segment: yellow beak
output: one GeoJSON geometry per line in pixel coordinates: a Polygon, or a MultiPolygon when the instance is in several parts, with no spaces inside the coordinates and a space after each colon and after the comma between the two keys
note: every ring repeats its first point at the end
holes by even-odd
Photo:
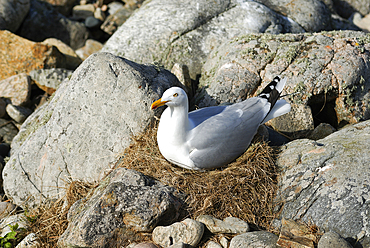
{"type": "Polygon", "coordinates": [[[159,99],[151,104],[151,108],[152,110],[164,105],[169,101],[163,101],[160,99],[159,99]]]}

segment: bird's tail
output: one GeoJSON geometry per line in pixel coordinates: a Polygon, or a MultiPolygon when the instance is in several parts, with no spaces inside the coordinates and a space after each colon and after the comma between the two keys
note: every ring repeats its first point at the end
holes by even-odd
{"type": "Polygon", "coordinates": [[[279,100],[281,92],[282,92],[287,80],[287,78],[282,79],[278,76],[276,76],[263,90],[258,96],[259,97],[267,99],[267,101],[271,104],[270,106],[270,110],[266,117],[265,118],[261,123],[262,124],[268,121],[269,120],[281,115],[288,113],[291,109],[291,107],[289,103],[282,99],[279,100]]]}

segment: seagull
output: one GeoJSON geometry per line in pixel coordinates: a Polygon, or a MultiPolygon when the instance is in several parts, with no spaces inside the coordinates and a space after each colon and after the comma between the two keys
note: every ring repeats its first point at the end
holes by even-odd
{"type": "Polygon", "coordinates": [[[176,165],[187,169],[196,170],[212,169],[224,166],[231,162],[244,153],[249,146],[252,139],[256,133],[259,126],[271,119],[289,112],[291,108],[290,104],[283,99],[279,99],[287,79],[281,79],[278,75],[269,83],[257,97],[253,97],[232,105],[207,107],[188,112],[188,98],[186,93],[181,87],[172,87],[166,90],[160,99],[152,103],[151,108],[153,110],[161,106],[167,105],[161,116],[157,133],[157,141],[160,152],[168,161],[176,165]]]}

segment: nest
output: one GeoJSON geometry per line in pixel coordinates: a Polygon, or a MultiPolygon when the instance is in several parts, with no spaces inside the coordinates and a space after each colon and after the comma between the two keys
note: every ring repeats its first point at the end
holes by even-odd
{"type": "Polygon", "coordinates": [[[156,140],[156,134],[157,128],[155,127],[147,130],[144,134],[134,137],[132,145],[126,149],[119,167],[123,167],[135,170],[160,181],[164,184],[174,187],[180,192],[186,195],[186,208],[189,217],[195,219],[197,216],[206,214],[221,219],[231,216],[239,218],[262,229],[269,229],[271,220],[274,218],[272,200],[277,189],[276,170],[274,163],[274,150],[264,142],[255,140],[244,154],[235,161],[226,167],[207,171],[194,171],[181,168],[171,164],[163,158],[159,151],[156,140]]]}
{"type": "MultiPolygon", "coordinates": [[[[186,217],[196,219],[197,216],[206,214],[221,219],[231,216],[239,218],[246,221],[257,229],[263,229],[270,230],[270,222],[274,217],[272,200],[276,189],[276,169],[274,165],[274,150],[264,142],[254,141],[245,153],[235,161],[226,167],[201,172],[184,169],[171,164],[165,160],[159,151],[156,140],[157,127],[156,126],[133,138],[132,145],[125,150],[119,164],[115,167],[122,167],[133,169],[175,188],[181,193],[186,195],[185,204],[186,217]]],[[[70,181],[67,185],[65,196],[54,202],[46,205],[41,205],[30,213],[26,212],[26,216],[31,222],[31,226],[26,234],[33,232],[38,236],[41,247],[55,247],[58,240],[68,226],[67,214],[70,207],[78,200],[87,196],[96,185],[79,181],[70,181]]],[[[150,234],[145,237],[141,236],[145,240],[150,240],[150,234]]],[[[211,239],[216,237],[206,237],[211,239]]]]}

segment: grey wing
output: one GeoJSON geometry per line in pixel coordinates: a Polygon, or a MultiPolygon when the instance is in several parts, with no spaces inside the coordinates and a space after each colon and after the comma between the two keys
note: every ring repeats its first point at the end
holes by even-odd
{"type": "MultiPolygon", "coordinates": [[[[191,130],[188,140],[191,149],[190,156],[195,165],[201,168],[213,168],[222,166],[230,162],[239,156],[247,149],[261,122],[269,112],[270,105],[265,99],[259,98],[251,98],[243,102],[225,107],[221,112],[206,119],[201,122],[191,130]]],[[[191,113],[188,119],[192,119],[191,113]]]]}

